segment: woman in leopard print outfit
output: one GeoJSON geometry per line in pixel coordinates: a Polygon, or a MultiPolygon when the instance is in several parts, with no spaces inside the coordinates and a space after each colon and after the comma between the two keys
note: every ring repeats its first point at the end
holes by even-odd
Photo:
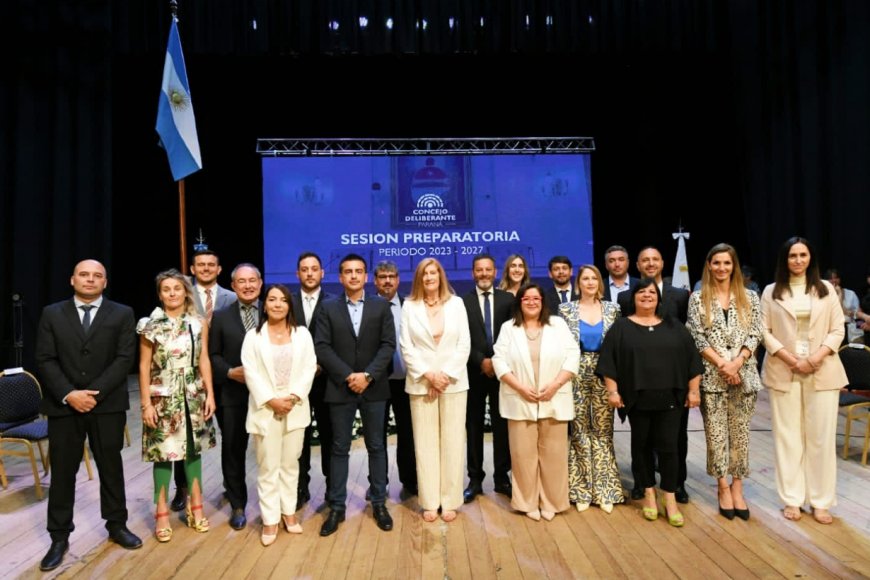
{"type": "Polygon", "coordinates": [[[581,350],[579,371],[573,380],[573,395],[575,415],[573,419],[569,457],[569,498],[579,512],[585,511],[592,504],[596,504],[607,513],[611,512],[614,504],[625,502],[615,457],[613,439],[614,412],[607,402],[607,394],[601,378],[595,374],[599,356],[598,351],[605,335],[620,314],[620,307],[614,302],[602,301],[604,286],[600,271],[593,264],[579,267],[575,284],[581,296],[578,300],[560,305],[560,314],[566,321],[581,350]]]}
{"type": "Polygon", "coordinates": [[[703,358],[704,368],[701,384],[701,411],[704,422],[707,447],[707,473],[718,480],[719,513],[728,519],[733,519],[735,515],[747,521],[750,513],[743,496],[742,481],[749,473],[749,426],[761,385],[755,353],[762,336],[760,299],[757,294],[745,288],[736,251],[729,244],[717,244],[708,253],[703,273],[701,290],[690,296],[687,325],[703,358]]]}

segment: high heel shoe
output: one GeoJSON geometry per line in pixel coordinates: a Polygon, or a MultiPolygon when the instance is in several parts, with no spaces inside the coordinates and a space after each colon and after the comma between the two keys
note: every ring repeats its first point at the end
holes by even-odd
{"type": "Polygon", "coordinates": [[[667,510],[666,501],[665,497],[662,497],[661,506],[665,516],[666,516],[670,525],[676,527],[683,527],[685,522],[683,514],[679,511],[673,515],[669,514],[667,510]]]}
{"type": "Polygon", "coordinates": [[[272,527],[264,525],[261,535],[261,543],[265,548],[271,545],[277,540],[278,526],[276,523],[274,526],[275,529],[273,534],[266,534],[266,527],[272,527]]]}
{"type": "Polygon", "coordinates": [[[750,517],[750,512],[749,508],[743,509],[734,508],[734,512],[737,517],[744,521],[748,521],[750,517]]]}
{"type": "MultiPolygon", "coordinates": [[[[167,527],[163,528],[155,528],[155,536],[158,542],[163,543],[169,542],[172,539],[173,531],[171,527],[167,527]]],[[[155,520],[159,520],[159,519],[164,517],[168,518],[170,514],[167,510],[167,512],[161,512],[155,513],[155,520]]]]}
{"type": "Polygon", "coordinates": [[[209,531],[210,527],[210,523],[206,517],[196,520],[193,513],[193,510],[202,510],[203,505],[193,505],[187,504],[186,510],[187,526],[199,533],[204,533],[209,531]]]}
{"type": "Polygon", "coordinates": [[[304,531],[300,523],[289,524],[286,518],[282,516],[282,522],[286,532],[294,534],[300,534],[304,531]]]}
{"type": "Polygon", "coordinates": [[[525,515],[531,519],[535,521],[540,521],[541,517],[541,512],[538,510],[533,510],[535,511],[527,512],[525,515]]]}
{"type": "Polygon", "coordinates": [[[612,503],[600,503],[599,506],[601,510],[608,514],[612,513],[614,506],[612,503]]]}
{"type": "Polygon", "coordinates": [[[581,513],[589,509],[591,503],[587,502],[576,502],[575,505],[576,510],[581,513]]]}
{"type": "MultiPolygon", "coordinates": [[[[733,508],[729,509],[723,508],[720,503],[719,508],[719,514],[729,520],[733,520],[737,511],[733,508]]],[[[748,519],[748,510],[746,510],[747,517],[748,519]]]]}
{"type": "Polygon", "coordinates": [[[555,512],[543,510],[540,510],[540,514],[543,519],[547,521],[552,521],[556,515],[555,512]]]}
{"type": "MultiPolygon", "coordinates": [[[[658,509],[656,505],[655,493],[653,490],[654,507],[650,507],[642,506],[642,513],[645,519],[649,521],[655,521],[658,517],[658,509]]],[[[646,501],[646,491],[643,499],[646,501]]]]}
{"type": "MultiPolygon", "coordinates": [[[[735,516],[735,511],[734,507],[730,508],[722,508],[722,495],[724,491],[727,491],[729,496],[731,495],[730,487],[723,487],[720,485],[718,492],[718,504],[719,514],[729,520],[733,520],[735,516]]],[[[733,505],[733,498],[732,500],[732,507],[733,505]]]]}

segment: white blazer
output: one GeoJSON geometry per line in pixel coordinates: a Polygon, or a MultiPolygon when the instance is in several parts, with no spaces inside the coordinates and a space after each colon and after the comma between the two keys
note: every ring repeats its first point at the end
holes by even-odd
{"type": "Polygon", "coordinates": [[[407,299],[403,303],[399,345],[402,356],[407,368],[405,390],[410,395],[427,395],[429,383],[422,376],[428,371],[441,371],[453,379],[445,392],[454,393],[468,390],[467,362],[470,354],[470,336],[467,313],[462,299],[453,295],[444,305],[444,328],[440,342],[436,343],[431,333],[425,304],[422,300],[414,301],[407,299]]]}
{"type": "MultiPolygon", "coordinates": [[[[536,382],[526,335],[523,326],[515,326],[513,320],[509,320],[502,325],[499,337],[494,347],[493,365],[496,376],[500,378],[512,372],[520,382],[539,388],[551,381],[564,369],[574,375],[579,371],[580,357],[579,346],[562,317],[553,315],[549,319],[549,324],[543,325],[539,361],[539,382],[536,382]]],[[[553,418],[560,421],[571,421],[574,416],[572,381],[568,380],[548,402],[531,403],[505,382],[501,382],[499,394],[499,412],[504,419],[536,421],[545,418],[553,418]]]]}
{"type": "MultiPolygon", "coordinates": [[[[245,429],[252,434],[265,435],[269,424],[274,420],[274,414],[271,408],[267,405],[268,401],[278,396],[275,375],[272,347],[267,331],[260,333],[256,329],[247,332],[242,348],[241,358],[249,394],[249,406],[245,429]]],[[[311,413],[308,401],[308,396],[316,370],[316,358],[311,333],[303,326],[297,326],[292,333],[292,364],[288,387],[289,393],[299,397],[300,401],[284,418],[284,432],[306,427],[311,422],[311,413]]]]}

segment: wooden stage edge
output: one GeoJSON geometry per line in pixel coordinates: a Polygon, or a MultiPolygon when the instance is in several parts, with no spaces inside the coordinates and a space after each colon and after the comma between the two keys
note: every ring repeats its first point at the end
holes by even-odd
{"type": "MultiPolygon", "coordinates": [[[[535,522],[511,510],[507,498],[493,493],[490,477],[484,483],[485,494],[461,509],[459,518],[451,524],[422,522],[415,497],[404,498],[394,465],[395,436],[390,437],[390,483],[388,507],[395,521],[392,532],[379,531],[364,500],[367,483],[366,452],[360,441],[354,443],[350,464],[348,517],[336,534],[322,539],[318,533],[325,516],[319,447],[312,454],[312,501],[299,512],[305,533],[295,536],[281,532],[275,545],[265,549],[259,542],[260,526],[253,445],[248,451],[248,527],[236,532],[228,526],[229,508],[223,500],[219,449],[204,454],[204,486],[211,531],[200,535],[173,518],[174,538],[166,545],[153,539],[152,466],[141,461],[140,444],[141,422],[137,412],[127,413],[133,445],[123,450],[130,529],[144,538],[143,548],[129,552],[108,541],[99,506],[99,483],[88,479],[84,467],[78,474],[75,525],[70,549],[60,569],[42,574],[37,567],[51,541],[45,529],[46,500],[37,501],[29,462],[20,458],[5,458],[10,487],[0,493],[0,578],[118,578],[131,579],[200,578],[449,578],[453,579],[674,578],[870,578],[870,467],[860,466],[861,436],[852,437],[850,459],[841,459],[843,424],[841,416],[838,440],[838,499],[833,526],[820,525],[807,513],[798,523],[784,520],[775,487],[769,403],[763,391],[752,424],[751,457],[752,475],[744,482],[752,519],[729,521],[718,515],[715,480],[706,475],[705,443],[700,413],[693,409],[689,426],[689,504],[683,507],[687,525],[680,529],[669,526],[663,517],[652,523],[644,520],[636,501],[620,505],[609,515],[594,507],[581,514],[572,509],[549,522],[535,522]]],[[[629,465],[630,427],[616,422],[615,444],[624,487],[632,486],[629,465]]],[[[491,473],[491,446],[487,444],[486,470],[491,473]]],[[[131,409],[138,408],[138,395],[131,389],[131,409]]],[[[40,472],[46,491],[51,478],[40,472]]]]}

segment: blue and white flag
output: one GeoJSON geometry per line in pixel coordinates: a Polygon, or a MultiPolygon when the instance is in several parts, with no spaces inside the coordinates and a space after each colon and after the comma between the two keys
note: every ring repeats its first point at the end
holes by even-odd
{"type": "Polygon", "coordinates": [[[681,227],[680,231],[672,234],[674,239],[678,241],[678,247],[673,270],[671,285],[678,288],[682,288],[691,292],[692,288],[690,283],[685,242],[691,235],[687,232],[683,232],[681,227]]]}
{"type": "Polygon", "coordinates": [[[161,93],[159,101],[156,130],[160,138],[160,144],[166,151],[174,180],[178,181],[202,168],[201,158],[189,85],[186,73],[180,38],[177,27],[177,21],[173,19],[170,31],[164,67],[161,93]]]}

